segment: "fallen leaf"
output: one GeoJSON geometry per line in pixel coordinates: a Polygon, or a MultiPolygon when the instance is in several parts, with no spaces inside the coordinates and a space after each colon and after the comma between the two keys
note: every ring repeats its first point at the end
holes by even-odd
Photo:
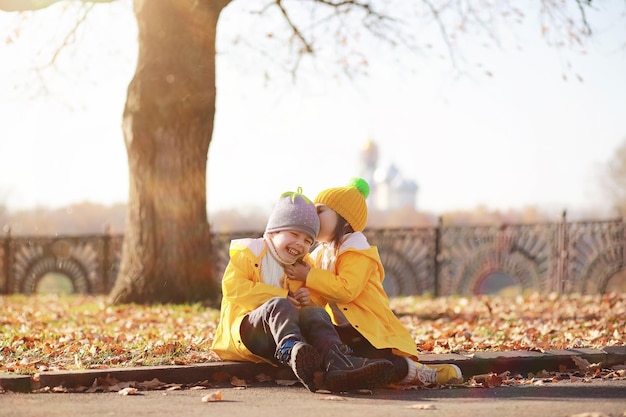
{"type": "MultiPolygon", "coordinates": [[[[3,300],[3,320],[6,325],[0,362],[0,371],[32,375],[35,383],[38,373],[74,369],[96,369],[213,362],[221,360],[210,348],[220,310],[187,306],[108,306],[104,297],[76,295],[71,302],[61,302],[58,297],[41,295],[37,297],[20,297],[6,296],[3,300]],[[60,320],[61,316],[71,320],[60,320]]],[[[589,295],[573,294],[531,294],[514,297],[485,296],[459,297],[397,297],[390,300],[391,307],[414,338],[420,351],[438,354],[456,353],[468,357],[484,351],[517,351],[571,350],[577,348],[601,349],[605,346],[624,345],[623,318],[626,313],[626,293],[589,295]]],[[[601,365],[567,357],[569,365],[543,376],[562,383],[574,378],[584,378],[585,383],[597,379],[621,379],[625,374],[616,373],[619,369],[602,369],[601,365]]],[[[90,392],[107,391],[107,387],[127,387],[109,378],[102,378],[86,390],[90,392]]],[[[228,383],[233,375],[218,371],[212,373],[206,385],[228,383]]],[[[501,385],[526,385],[533,376],[505,377],[501,385]]],[[[493,385],[474,381],[465,382],[465,386],[486,388],[493,385]]],[[[258,375],[252,382],[266,382],[266,375],[258,375]]],[[[316,371],[315,384],[323,387],[323,378],[318,378],[316,371]]],[[[398,389],[426,389],[422,387],[403,387],[398,389]]],[[[162,389],[156,384],[150,389],[162,389]]]]}
{"type": "Polygon", "coordinates": [[[151,379],[153,380],[148,381],[144,381],[137,383],[137,386],[149,390],[156,390],[161,388],[165,386],[166,384],[160,381],[156,378],[151,379]]]}
{"type": "Polygon", "coordinates": [[[478,384],[482,384],[486,387],[494,387],[502,385],[503,377],[494,373],[490,373],[488,374],[482,374],[473,376],[473,380],[478,384]]]}
{"type": "Polygon", "coordinates": [[[538,378],[546,378],[550,377],[550,373],[548,372],[544,369],[545,370],[542,370],[535,375],[538,378]]]}
{"type": "Polygon", "coordinates": [[[221,401],[223,400],[223,396],[221,391],[216,391],[214,392],[206,395],[201,398],[202,403],[203,402],[214,402],[221,401]]]}
{"type": "Polygon", "coordinates": [[[585,371],[589,369],[591,365],[586,359],[576,356],[572,356],[571,358],[575,365],[581,370],[585,371]]]}
{"type": "Polygon", "coordinates": [[[199,382],[198,382],[194,384],[194,387],[202,387],[207,388],[212,386],[212,385],[208,380],[204,380],[199,382]]]}
{"type": "Polygon", "coordinates": [[[273,380],[271,377],[263,373],[256,375],[256,380],[260,382],[269,382],[273,380]]]}
{"type": "Polygon", "coordinates": [[[105,390],[111,392],[118,392],[124,390],[122,389],[131,388],[135,388],[136,386],[136,382],[129,382],[125,381],[127,382],[118,382],[117,384],[108,386],[109,387],[104,387],[105,390]]]}
{"type": "Polygon", "coordinates": [[[286,386],[290,386],[294,385],[299,381],[293,380],[277,380],[275,381],[277,385],[286,386]]]}
{"type": "Polygon", "coordinates": [[[126,396],[127,395],[141,395],[138,389],[131,387],[127,387],[118,391],[118,394],[126,396]]]}
{"type": "Polygon", "coordinates": [[[247,385],[246,381],[237,377],[233,376],[230,381],[231,385],[232,385],[236,387],[247,387],[247,385]]]}

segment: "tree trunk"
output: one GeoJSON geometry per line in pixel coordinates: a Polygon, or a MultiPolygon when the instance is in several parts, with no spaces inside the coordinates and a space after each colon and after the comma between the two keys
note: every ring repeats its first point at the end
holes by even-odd
{"type": "Polygon", "coordinates": [[[134,5],[138,26],[139,53],[136,72],[129,86],[123,118],[123,127],[129,166],[129,195],[126,230],[119,275],[110,295],[110,302],[115,304],[130,303],[186,302],[213,299],[219,296],[218,277],[211,277],[212,263],[210,233],[207,217],[206,182],[207,157],[214,124],[215,102],[215,44],[218,16],[229,0],[135,0],[134,5]]]}

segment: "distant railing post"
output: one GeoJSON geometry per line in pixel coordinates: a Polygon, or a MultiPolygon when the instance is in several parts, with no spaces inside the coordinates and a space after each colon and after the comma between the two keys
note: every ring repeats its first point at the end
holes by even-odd
{"type": "Polygon", "coordinates": [[[620,270],[621,271],[624,267],[624,262],[626,259],[626,228],[624,225],[624,219],[620,217],[620,222],[622,223],[621,227],[622,233],[621,232],[622,246],[622,254],[619,271],[620,270]]]}
{"type": "Polygon", "coordinates": [[[560,231],[557,244],[558,268],[557,275],[558,273],[558,287],[557,292],[561,295],[569,291],[567,267],[568,261],[568,231],[566,215],[566,210],[563,209],[560,227],[560,231]]]}
{"type": "Polygon", "coordinates": [[[434,261],[434,296],[437,297],[439,296],[439,283],[440,267],[441,257],[440,250],[441,240],[441,236],[443,224],[443,220],[441,216],[439,216],[437,226],[435,230],[435,238],[434,261]]]}
{"type": "MultiPolygon", "coordinates": [[[[523,225],[479,226],[445,226],[443,216],[438,217],[435,224],[424,228],[396,229],[371,229],[372,241],[376,241],[384,266],[394,281],[389,288],[405,293],[406,281],[411,284],[405,295],[423,293],[435,297],[471,293],[485,273],[497,269],[516,279],[524,289],[545,290],[559,294],[569,294],[575,291],[605,291],[608,272],[614,275],[626,267],[626,220],[569,222],[564,209],[561,218],[546,224],[538,223],[527,227],[523,225]]],[[[13,236],[11,228],[7,225],[1,229],[0,244],[0,296],[31,289],[34,280],[49,272],[65,273],[74,283],[82,283],[81,291],[107,292],[115,284],[123,249],[124,235],[112,234],[110,226],[106,224],[102,233],[79,236],[13,236]],[[70,247],[77,248],[72,259],[62,256],[51,262],[49,254],[64,253],[70,247]]],[[[228,262],[228,244],[232,239],[262,233],[255,231],[212,234],[213,275],[221,275],[228,262]]]]}
{"type": "Polygon", "coordinates": [[[109,283],[109,273],[111,268],[109,264],[110,262],[109,255],[110,247],[111,231],[110,226],[108,223],[105,227],[104,233],[102,238],[103,240],[102,276],[103,280],[102,283],[102,287],[103,293],[108,293],[109,283]]]}
{"type": "Polygon", "coordinates": [[[3,244],[3,258],[4,256],[3,265],[3,270],[4,278],[1,290],[1,294],[7,295],[9,290],[10,277],[11,265],[11,256],[10,252],[11,248],[11,230],[10,226],[5,226],[4,230],[5,232],[5,236],[3,244]]]}

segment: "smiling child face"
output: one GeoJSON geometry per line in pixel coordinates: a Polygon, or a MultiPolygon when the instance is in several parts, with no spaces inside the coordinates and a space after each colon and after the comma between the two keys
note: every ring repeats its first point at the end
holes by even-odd
{"type": "Polygon", "coordinates": [[[286,230],[273,233],[272,241],[277,252],[282,261],[288,264],[292,264],[306,255],[309,251],[314,242],[312,238],[308,234],[294,230],[286,230]]]}

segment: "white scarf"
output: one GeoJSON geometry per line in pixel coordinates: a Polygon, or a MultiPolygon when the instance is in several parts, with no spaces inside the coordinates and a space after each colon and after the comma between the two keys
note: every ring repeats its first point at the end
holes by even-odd
{"type": "Polygon", "coordinates": [[[322,243],[319,252],[321,253],[320,260],[320,267],[325,270],[330,271],[334,271],[334,267],[337,255],[337,250],[334,245],[327,243],[322,243]]]}
{"type": "Polygon", "coordinates": [[[364,234],[360,232],[353,232],[345,235],[344,236],[338,248],[330,243],[321,243],[318,249],[315,250],[314,255],[315,259],[320,259],[320,268],[330,271],[335,271],[335,264],[338,254],[350,248],[353,248],[359,250],[367,250],[370,246],[364,234]]]}
{"type": "Polygon", "coordinates": [[[270,256],[264,256],[261,261],[261,278],[264,283],[278,287],[283,288],[286,282],[284,278],[285,275],[284,268],[285,263],[277,252],[272,240],[268,234],[264,234],[264,239],[267,245],[270,256]]]}

